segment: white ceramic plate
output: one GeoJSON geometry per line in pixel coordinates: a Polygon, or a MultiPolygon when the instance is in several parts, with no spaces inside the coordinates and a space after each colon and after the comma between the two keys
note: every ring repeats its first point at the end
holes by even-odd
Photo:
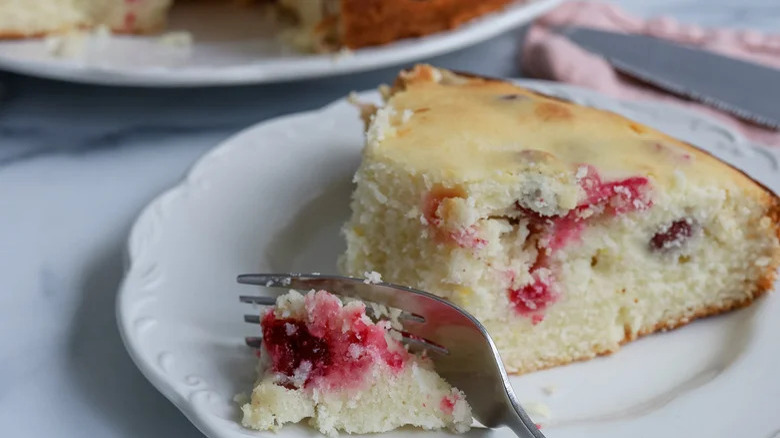
{"type": "MultiPolygon", "coordinates": [[[[200,159],[182,183],[154,200],[139,217],[129,239],[129,267],[118,298],[117,316],[121,333],[132,358],[148,379],[209,437],[223,438],[262,434],[239,428],[233,395],[251,388],[256,359],[242,341],[244,336],[256,334],[257,329],[242,322],[242,315],[250,309],[238,302],[237,296],[254,290],[234,283],[236,274],[257,271],[334,273],[336,256],[345,248],[338,230],[349,214],[350,180],[360,160],[362,129],[355,109],[342,100],[320,110],[271,120],[243,131],[200,159]]],[[[776,293],[741,311],[696,322],[673,332],[649,336],[629,344],[614,355],[511,379],[521,401],[544,402],[552,411],[552,418],[536,417],[549,437],[746,437],[767,438],[780,436],[780,379],[776,378],[780,363],[780,298],[776,293]],[[546,395],[542,388],[550,384],[558,387],[554,395],[546,395]]],[[[657,104],[620,102],[583,90],[542,82],[522,81],[524,85],[582,103],[617,111],[701,146],[741,168],[776,191],[780,189],[780,154],[749,143],[718,123],[672,107],[657,104]]],[[[287,427],[278,436],[285,438],[314,436],[307,428],[287,427]]],[[[492,433],[508,438],[512,436],[507,429],[492,433]]],[[[397,438],[415,432],[390,433],[397,438]]],[[[478,428],[473,435],[490,433],[478,428]]]]}
{"type": "Polygon", "coordinates": [[[217,4],[181,4],[173,8],[169,29],[190,31],[194,42],[190,49],[162,44],[158,37],[117,36],[106,39],[88,38],[84,44],[71,44],[73,54],[63,57],[53,57],[42,40],[0,41],[0,69],[41,77],[96,84],[175,87],[181,86],[230,85],[293,80],[367,70],[422,59],[462,48],[490,38],[530,20],[559,4],[562,0],[535,0],[511,6],[499,13],[490,14],[472,21],[454,30],[419,38],[405,40],[385,46],[358,50],[346,55],[309,55],[293,51],[276,37],[277,25],[259,8],[232,8],[217,4]]]}

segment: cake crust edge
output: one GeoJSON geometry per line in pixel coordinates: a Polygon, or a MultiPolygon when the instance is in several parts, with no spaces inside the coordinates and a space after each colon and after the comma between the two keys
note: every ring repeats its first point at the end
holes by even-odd
{"type": "Polygon", "coordinates": [[[544,362],[542,366],[507,370],[507,373],[511,375],[520,375],[533,372],[590,360],[602,356],[609,356],[619,351],[622,346],[639,339],[643,337],[676,329],[689,324],[697,320],[722,314],[747,307],[767,293],[769,289],[761,287],[761,280],[759,286],[751,296],[742,300],[737,300],[725,303],[723,306],[710,306],[697,309],[690,315],[675,319],[670,319],[658,323],[651,330],[641,330],[634,336],[625,336],[619,343],[618,349],[593,350],[591,355],[587,355],[569,359],[552,360],[544,362]]]}

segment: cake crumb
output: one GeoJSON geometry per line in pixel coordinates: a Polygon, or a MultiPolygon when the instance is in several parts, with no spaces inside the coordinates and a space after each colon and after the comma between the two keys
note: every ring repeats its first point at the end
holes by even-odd
{"type": "Polygon", "coordinates": [[[532,401],[522,403],[523,408],[525,409],[527,413],[533,417],[542,417],[546,419],[551,418],[552,414],[550,409],[548,405],[544,403],[532,401]]]}
{"type": "Polygon", "coordinates": [[[242,405],[246,403],[249,403],[251,399],[249,395],[245,392],[242,392],[237,394],[233,397],[233,401],[238,404],[242,405]]]}
{"type": "Polygon", "coordinates": [[[161,45],[175,48],[188,49],[192,46],[193,42],[193,37],[191,33],[186,31],[171,31],[173,32],[168,32],[160,36],[156,41],[161,45]]]}
{"type": "Polygon", "coordinates": [[[62,34],[52,35],[45,38],[44,43],[45,49],[48,54],[54,57],[63,58],[75,58],[83,55],[87,37],[85,32],[81,31],[72,31],[62,34]]]}
{"type": "Polygon", "coordinates": [[[551,396],[556,393],[558,389],[556,384],[548,384],[541,387],[542,391],[548,396],[551,396]]]}
{"type": "Polygon", "coordinates": [[[380,84],[378,88],[378,89],[383,100],[386,101],[391,97],[392,93],[392,89],[389,85],[385,84],[380,84]]]}
{"type": "Polygon", "coordinates": [[[43,41],[45,51],[51,56],[61,58],[80,59],[85,57],[88,52],[95,52],[99,53],[107,49],[111,40],[112,34],[110,29],[105,25],[99,25],[90,31],[80,30],[72,30],[64,33],[49,35],[43,41]]]}
{"type": "Polygon", "coordinates": [[[348,48],[344,47],[342,47],[342,48],[333,54],[331,58],[333,62],[338,62],[351,57],[354,56],[354,52],[348,48]]]}
{"type": "Polygon", "coordinates": [[[362,102],[359,95],[356,91],[350,91],[347,96],[346,98],[347,102],[353,105],[358,106],[362,104],[362,102]]]}
{"type": "Polygon", "coordinates": [[[382,278],[381,274],[375,271],[371,271],[369,272],[364,272],[364,276],[365,278],[363,282],[366,284],[378,284],[382,282],[382,278]]]}
{"type": "Polygon", "coordinates": [[[110,42],[112,35],[110,28],[104,24],[100,24],[102,25],[97,26],[94,30],[90,35],[92,42],[94,42],[95,48],[100,51],[105,50],[110,42]]]}

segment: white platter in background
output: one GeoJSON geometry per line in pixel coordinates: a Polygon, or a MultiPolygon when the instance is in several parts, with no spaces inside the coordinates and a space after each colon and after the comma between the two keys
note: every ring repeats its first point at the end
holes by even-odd
{"type": "Polygon", "coordinates": [[[408,39],[384,46],[361,49],[347,54],[305,54],[294,51],[277,37],[277,26],[261,8],[235,8],[217,4],[182,4],[174,7],[168,28],[172,31],[186,30],[193,36],[193,42],[190,48],[164,44],[156,36],[113,36],[106,39],[90,38],[83,44],[78,44],[71,56],[53,56],[42,39],[0,41],[0,69],[45,78],[104,85],[166,87],[250,84],[313,78],[367,70],[419,60],[453,51],[488,39],[529,21],[560,3],[563,0],[536,0],[509,6],[505,10],[478,18],[455,29],[419,38],[408,39]]]}

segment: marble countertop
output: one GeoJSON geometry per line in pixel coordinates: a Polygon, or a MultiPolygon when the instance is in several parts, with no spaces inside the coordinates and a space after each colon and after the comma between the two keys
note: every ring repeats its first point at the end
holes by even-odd
{"type": "MultiPolygon", "coordinates": [[[[393,78],[396,67],[368,73],[285,84],[223,88],[170,90],[96,87],[36,79],[0,72],[0,307],[0,435],[10,437],[170,437],[201,436],[182,414],[150,385],[132,363],[119,338],[114,317],[114,297],[122,275],[124,243],[131,224],[141,208],[161,191],[177,182],[196,158],[241,128],[270,117],[318,107],[353,90],[368,89],[393,78]]],[[[620,0],[629,11],[645,16],[664,14],[701,25],[780,30],[780,4],[775,0],[620,0]]],[[[429,60],[435,64],[497,76],[518,76],[516,56],[522,29],[466,49],[429,60]]]]}

